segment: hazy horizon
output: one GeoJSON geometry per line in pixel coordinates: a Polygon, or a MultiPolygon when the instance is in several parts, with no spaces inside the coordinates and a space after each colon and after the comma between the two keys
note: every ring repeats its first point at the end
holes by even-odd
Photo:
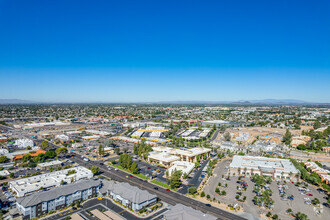
{"type": "Polygon", "coordinates": [[[330,2],[324,0],[317,3],[301,1],[245,1],[241,0],[227,1],[138,1],[99,1],[92,4],[88,1],[65,1],[61,0],[53,2],[33,0],[29,1],[0,1],[0,23],[3,33],[0,37],[0,77],[2,81],[0,88],[0,99],[18,99],[42,102],[148,102],[171,101],[228,101],[274,99],[295,99],[310,102],[330,103],[330,13],[330,2]]]}

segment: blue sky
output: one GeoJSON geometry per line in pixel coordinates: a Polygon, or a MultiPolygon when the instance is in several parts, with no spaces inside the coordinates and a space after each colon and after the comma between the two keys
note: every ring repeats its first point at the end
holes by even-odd
{"type": "Polygon", "coordinates": [[[0,77],[2,82],[0,88],[0,99],[15,98],[39,101],[90,102],[105,101],[114,102],[198,100],[223,101],[273,98],[282,99],[297,99],[319,102],[330,102],[330,2],[326,0],[312,1],[286,1],[282,0],[264,1],[239,1],[235,0],[227,1],[170,1],[151,0],[147,1],[80,1],[32,1],[23,1],[0,0],[0,77]]]}

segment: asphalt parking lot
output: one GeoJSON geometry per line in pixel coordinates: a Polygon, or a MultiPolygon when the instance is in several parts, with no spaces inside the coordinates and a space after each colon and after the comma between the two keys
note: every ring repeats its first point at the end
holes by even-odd
{"type": "MultiPolygon", "coordinates": [[[[240,184],[237,183],[238,177],[231,176],[229,181],[221,176],[226,173],[226,166],[229,166],[230,161],[225,161],[219,162],[213,173],[215,174],[209,180],[204,189],[205,195],[209,194],[211,198],[215,197],[219,201],[228,204],[238,204],[242,206],[245,212],[251,213],[253,216],[259,217],[261,213],[267,213],[268,211],[278,215],[280,219],[293,219],[286,212],[287,209],[291,208],[294,213],[300,212],[306,214],[310,220],[314,220],[327,219],[330,214],[330,208],[321,204],[327,202],[325,194],[319,193],[314,186],[310,186],[306,187],[311,191],[306,194],[312,194],[313,196],[302,195],[298,187],[290,182],[286,183],[287,187],[286,191],[286,197],[293,195],[293,200],[288,199],[287,201],[282,201],[276,181],[273,181],[269,186],[272,191],[272,198],[274,202],[274,206],[273,210],[268,210],[259,207],[253,204],[253,197],[256,195],[253,191],[255,184],[248,178],[242,178],[248,185],[247,190],[242,192],[241,199],[244,195],[247,198],[245,202],[238,202],[235,198],[237,192],[238,192],[237,188],[240,184]],[[318,198],[321,203],[320,208],[310,205],[305,204],[304,198],[309,198],[310,202],[314,198],[318,198]],[[220,191],[225,190],[227,194],[226,196],[221,196],[214,192],[217,186],[220,190],[220,191]],[[218,186],[219,181],[221,183],[221,187],[218,186]],[[226,183],[228,187],[223,187],[226,183]],[[316,214],[319,210],[321,214],[316,214]]],[[[282,180],[280,184],[285,184],[282,180]]]]}
{"type": "MultiPolygon", "coordinates": [[[[90,211],[96,209],[101,209],[110,210],[117,213],[119,215],[125,219],[129,220],[133,220],[138,219],[137,217],[119,206],[114,204],[110,199],[104,198],[102,200],[92,199],[84,203],[82,208],[75,210],[69,209],[58,214],[43,218],[45,220],[62,220],[71,215],[74,213],[78,213],[80,215],[84,218],[90,220],[97,220],[99,219],[92,215],[87,211],[90,211]]],[[[146,220],[152,219],[157,216],[166,211],[167,211],[166,207],[165,209],[159,211],[147,218],[143,218],[146,220]]]]}

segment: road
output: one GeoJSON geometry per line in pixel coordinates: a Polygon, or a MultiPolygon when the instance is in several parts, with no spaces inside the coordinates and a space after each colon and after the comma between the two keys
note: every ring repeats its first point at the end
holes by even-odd
{"type": "Polygon", "coordinates": [[[116,171],[113,170],[109,171],[106,167],[99,164],[99,162],[90,161],[88,162],[83,161],[79,155],[73,154],[76,156],[72,160],[79,164],[83,166],[89,167],[93,165],[98,166],[103,173],[103,175],[114,180],[121,182],[127,182],[134,186],[136,186],[143,190],[147,190],[151,193],[155,194],[163,201],[169,204],[174,205],[178,203],[188,206],[201,211],[215,216],[221,219],[229,219],[240,220],[245,219],[232,213],[219,209],[215,207],[206,206],[205,204],[201,202],[172,191],[167,191],[161,187],[158,187],[158,190],[154,189],[155,185],[143,180],[136,177],[126,177],[128,174],[120,170],[116,171]]]}

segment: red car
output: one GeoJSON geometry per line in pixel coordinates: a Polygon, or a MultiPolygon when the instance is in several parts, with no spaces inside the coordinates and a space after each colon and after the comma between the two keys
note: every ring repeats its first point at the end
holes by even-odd
{"type": "Polygon", "coordinates": [[[241,192],[236,192],[236,194],[241,195],[241,192]]]}
{"type": "Polygon", "coordinates": [[[130,174],[129,177],[133,177],[134,176],[130,174]]]}
{"type": "Polygon", "coordinates": [[[166,189],[166,191],[170,191],[170,189],[166,189]]]}
{"type": "Polygon", "coordinates": [[[307,196],[313,196],[313,194],[307,194],[307,196]]]}
{"type": "Polygon", "coordinates": [[[230,181],[230,178],[226,178],[227,181],[230,181]]]}

